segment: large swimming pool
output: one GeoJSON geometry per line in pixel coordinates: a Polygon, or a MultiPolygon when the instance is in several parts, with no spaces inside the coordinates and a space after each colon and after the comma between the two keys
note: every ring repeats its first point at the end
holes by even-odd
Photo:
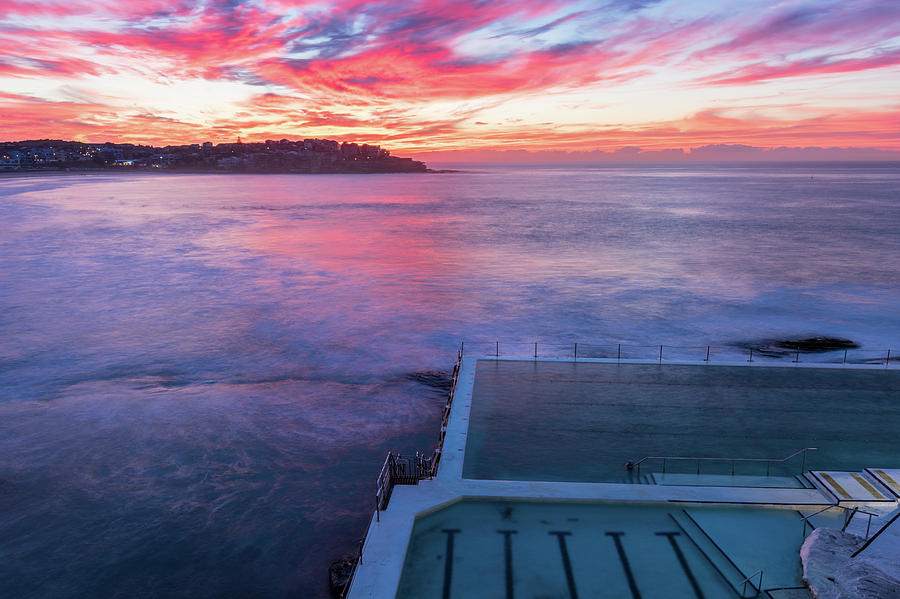
{"type": "MultiPolygon", "coordinates": [[[[807,446],[819,448],[807,456],[807,469],[856,470],[869,466],[900,468],[900,371],[851,368],[782,367],[492,360],[486,359],[477,363],[463,469],[464,478],[522,480],[620,482],[629,477],[623,463],[647,456],[693,456],[735,458],[781,458],[807,446]]],[[[783,464],[773,464],[771,474],[799,474],[800,457],[783,464]]],[[[765,463],[738,463],[738,473],[750,476],[765,475],[765,463]]],[[[703,463],[703,473],[729,472],[731,463],[703,463]]],[[[695,472],[696,463],[668,462],[668,471],[695,472]]],[[[661,470],[661,461],[647,461],[645,471],[661,470]]]]}
{"type": "Polygon", "coordinates": [[[396,599],[429,598],[549,598],[606,597],[622,599],[727,598],[756,596],[756,590],[783,589],[773,594],[781,599],[810,596],[802,587],[799,548],[803,540],[802,514],[786,509],[715,508],[674,504],[661,506],[585,503],[465,500],[416,519],[396,599]]]}

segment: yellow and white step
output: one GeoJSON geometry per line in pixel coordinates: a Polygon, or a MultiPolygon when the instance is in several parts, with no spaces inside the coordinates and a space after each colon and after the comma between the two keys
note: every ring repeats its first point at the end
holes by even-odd
{"type": "Polygon", "coordinates": [[[882,484],[876,478],[871,478],[862,472],[830,471],[810,471],[814,481],[820,488],[824,488],[840,502],[856,502],[861,503],[884,502],[894,502],[897,498],[882,484]]]}
{"type": "Polygon", "coordinates": [[[892,494],[896,497],[900,499],[900,469],[882,468],[866,468],[865,473],[879,482],[892,494]]]}

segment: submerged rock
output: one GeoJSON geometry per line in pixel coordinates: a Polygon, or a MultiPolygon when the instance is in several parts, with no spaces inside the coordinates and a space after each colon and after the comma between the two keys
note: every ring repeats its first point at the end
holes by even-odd
{"type": "Polygon", "coordinates": [[[437,389],[449,391],[452,384],[451,376],[449,372],[441,371],[421,371],[406,375],[406,379],[437,389]]]}
{"type": "Polygon", "coordinates": [[[358,558],[352,554],[346,554],[336,561],[332,562],[329,568],[329,586],[332,597],[336,598],[340,598],[347,589],[351,581],[354,569],[358,558]]]}
{"type": "Polygon", "coordinates": [[[848,349],[856,349],[860,346],[851,340],[840,338],[819,336],[810,338],[791,340],[778,341],[778,347],[790,350],[798,350],[805,353],[817,353],[848,349]]]}
{"type": "Polygon", "coordinates": [[[860,346],[851,340],[837,337],[818,336],[814,337],[776,340],[762,340],[755,342],[747,342],[736,345],[745,349],[751,349],[757,354],[773,357],[779,357],[788,356],[797,352],[804,353],[821,353],[859,348],[860,346]]]}

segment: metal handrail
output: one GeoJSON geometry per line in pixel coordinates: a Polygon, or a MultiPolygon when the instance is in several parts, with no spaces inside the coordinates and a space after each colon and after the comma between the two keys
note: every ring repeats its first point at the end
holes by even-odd
{"type": "Polygon", "coordinates": [[[359,540],[358,552],[356,560],[353,561],[350,573],[348,577],[347,583],[342,590],[339,596],[340,599],[347,599],[347,598],[358,568],[362,563],[363,548],[367,539],[367,535],[363,535],[365,536],[359,540]]]}
{"type": "Polygon", "coordinates": [[[697,474],[700,475],[700,463],[704,461],[731,462],[731,476],[735,475],[735,462],[766,462],[767,466],[766,476],[770,476],[770,468],[772,463],[783,463],[799,455],[803,454],[803,460],[801,464],[801,473],[805,472],[806,452],[818,449],[814,447],[808,447],[799,450],[784,458],[732,458],[712,457],[690,456],[646,456],[636,461],[629,461],[625,463],[625,467],[629,470],[633,470],[636,466],[638,475],[640,477],[640,467],[642,463],[648,460],[663,460],[663,473],[665,473],[668,460],[693,461],[697,461],[697,474]]]}
{"type": "Polygon", "coordinates": [[[430,477],[436,476],[438,465],[442,456],[443,446],[449,421],[450,414],[456,389],[463,356],[464,342],[462,342],[458,351],[458,357],[453,369],[451,380],[451,386],[447,400],[442,410],[441,425],[438,442],[431,459],[431,468],[430,477]]]}
{"type": "Polygon", "coordinates": [[[802,517],[803,527],[802,536],[806,536],[806,529],[807,525],[813,526],[809,521],[811,518],[831,509],[837,508],[851,513],[846,519],[844,525],[841,530],[845,530],[856,513],[861,513],[867,515],[868,519],[865,538],[868,539],[869,535],[872,517],[881,515],[879,514],[862,510],[857,507],[850,508],[836,503],[827,506],[807,516],[802,517]]]}
{"type": "Polygon", "coordinates": [[[386,456],[383,466],[376,480],[376,521],[380,521],[380,512],[386,508],[390,499],[395,484],[416,484],[421,480],[436,476],[438,464],[441,458],[443,445],[462,360],[464,345],[460,345],[457,360],[452,372],[451,386],[447,401],[442,412],[441,429],[437,446],[430,456],[416,452],[414,456],[404,456],[390,452],[386,456]]]}
{"type": "MultiPolygon", "coordinates": [[[[800,519],[805,523],[813,517],[818,515],[826,511],[836,507],[844,507],[837,504],[833,504],[825,507],[807,516],[804,516],[800,519]]],[[[805,533],[805,526],[804,531],[805,533]]]]}
{"type": "Polygon", "coordinates": [[[432,477],[432,461],[435,455],[429,456],[416,452],[414,456],[405,456],[389,452],[376,482],[376,521],[380,521],[380,511],[386,509],[395,485],[414,485],[418,482],[432,477]]]}
{"type": "Polygon", "coordinates": [[[755,587],[756,592],[753,596],[758,596],[762,589],[762,582],[763,570],[761,569],[748,576],[743,580],[737,583],[739,585],[743,584],[742,592],[741,593],[741,597],[746,597],[746,587],[748,583],[751,584],[751,589],[755,588],[752,582],[751,579],[759,575],[759,584],[755,587]]]}
{"type": "MultiPolygon", "coordinates": [[[[640,350],[644,360],[651,360],[663,363],[666,359],[663,352],[664,348],[678,352],[688,351],[696,353],[698,361],[709,363],[713,361],[712,356],[720,356],[726,361],[735,361],[742,353],[745,358],[749,351],[749,363],[757,362],[760,356],[776,357],[767,352],[766,348],[749,347],[742,351],[733,346],[652,344],[623,343],[608,341],[589,342],[507,341],[481,339],[468,342],[485,348],[484,353],[476,351],[475,354],[499,359],[501,355],[539,358],[538,347],[568,350],[563,352],[576,361],[586,353],[591,353],[590,348],[605,348],[608,352],[607,359],[626,360],[624,353],[635,349],[640,350]],[[506,352],[501,350],[509,347],[513,349],[506,352]]],[[[848,364],[848,352],[862,357],[857,361],[872,364],[879,364],[889,367],[900,364],[892,348],[835,348],[818,351],[814,350],[803,350],[798,344],[785,344],[773,350],[778,352],[779,356],[791,358],[791,363],[800,364],[802,356],[813,354],[834,354],[842,351],[841,364],[848,364]]],[[[549,357],[560,357],[556,351],[549,357]]]]}
{"type": "MultiPolygon", "coordinates": [[[[386,509],[395,484],[416,484],[421,480],[433,478],[436,474],[438,464],[440,460],[448,422],[463,356],[464,341],[459,348],[451,379],[451,385],[447,401],[442,412],[441,430],[437,446],[430,456],[416,452],[415,456],[403,456],[389,451],[376,481],[375,501],[376,505],[376,522],[380,522],[380,511],[386,509]]],[[[363,547],[368,537],[364,537],[360,541],[358,557],[353,566],[349,581],[340,598],[344,599],[349,591],[358,566],[362,561],[363,547]]]]}
{"type": "Polygon", "coordinates": [[[896,521],[900,516],[900,512],[898,512],[885,524],[870,538],[868,538],[862,546],[851,554],[851,558],[855,558],[858,554],[865,550],[871,543],[896,521]]]}

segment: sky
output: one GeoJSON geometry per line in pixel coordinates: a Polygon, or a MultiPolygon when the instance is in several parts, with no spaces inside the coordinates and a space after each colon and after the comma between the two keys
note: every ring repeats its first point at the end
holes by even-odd
{"type": "Polygon", "coordinates": [[[166,1],[156,0],[0,0],[0,141],[45,138],[163,144],[315,137],[380,144],[401,155],[451,156],[462,151],[513,155],[523,150],[581,156],[642,151],[660,153],[738,145],[755,148],[851,148],[850,153],[900,152],[900,2],[893,0],[634,0],[544,1],[486,0],[427,1],[291,0],[166,1]]]}

